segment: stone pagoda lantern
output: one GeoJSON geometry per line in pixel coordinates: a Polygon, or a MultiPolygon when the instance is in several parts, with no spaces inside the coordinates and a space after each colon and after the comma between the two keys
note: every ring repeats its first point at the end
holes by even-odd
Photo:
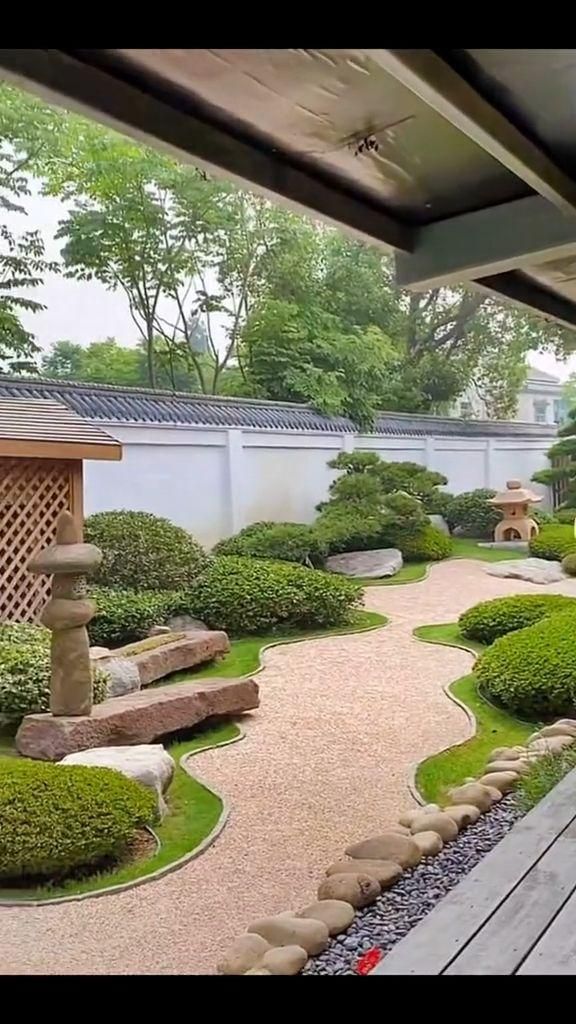
{"type": "Polygon", "coordinates": [[[86,625],[94,615],[95,607],[86,595],[86,575],[97,567],[102,557],[101,550],[92,544],[82,543],[77,524],[69,511],[60,514],[57,524],[56,543],[46,548],[31,560],[28,566],[29,572],[53,575],[51,596],[40,617],[40,622],[52,631],[51,658],[50,711],[53,716],[83,716],[92,714],[92,677],[88,636],[86,625]]]}
{"type": "Polygon", "coordinates": [[[495,542],[510,541],[528,541],[539,532],[538,524],[530,517],[529,510],[530,504],[540,502],[543,498],[522,487],[521,480],[509,480],[506,485],[507,489],[497,494],[487,502],[502,511],[503,517],[496,527],[494,533],[495,542]]]}

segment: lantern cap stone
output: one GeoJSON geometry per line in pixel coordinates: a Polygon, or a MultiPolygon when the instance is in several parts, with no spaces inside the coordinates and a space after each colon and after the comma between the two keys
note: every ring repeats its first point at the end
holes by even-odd
{"type": "Polygon", "coordinates": [[[49,546],[32,558],[28,565],[28,571],[37,574],[60,574],[83,575],[95,570],[102,560],[102,553],[95,545],[83,543],[56,545],[49,546]]]}
{"type": "Polygon", "coordinates": [[[505,491],[498,492],[493,498],[488,499],[488,503],[494,506],[504,506],[517,504],[536,503],[542,501],[542,497],[523,487],[521,481],[517,479],[512,479],[507,481],[505,491]]]}

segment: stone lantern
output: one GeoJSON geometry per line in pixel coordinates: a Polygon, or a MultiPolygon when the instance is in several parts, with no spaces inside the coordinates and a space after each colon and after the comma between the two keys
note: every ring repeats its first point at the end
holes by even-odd
{"type": "Polygon", "coordinates": [[[509,480],[506,485],[507,489],[493,496],[488,503],[502,511],[503,517],[496,527],[494,533],[494,538],[496,542],[521,540],[528,541],[539,532],[538,524],[530,517],[529,510],[530,504],[540,502],[543,498],[522,487],[521,480],[509,480]]]}
{"type": "Polygon", "coordinates": [[[52,632],[51,658],[50,713],[55,716],[73,716],[90,715],[92,708],[92,676],[86,625],[94,615],[95,606],[87,597],[85,576],[97,567],[102,557],[101,551],[95,545],[82,543],[78,527],[70,512],[65,511],[60,514],[57,524],[56,543],[46,548],[31,560],[28,566],[30,572],[38,574],[44,573],[53,575],[51,596],[39,619],[52,632]]]}

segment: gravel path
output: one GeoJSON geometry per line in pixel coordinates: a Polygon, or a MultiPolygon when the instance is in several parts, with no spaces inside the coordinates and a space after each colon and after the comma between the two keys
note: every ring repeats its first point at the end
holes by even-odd
{"type": "MultiPolygon", "coordinates": [[[[382,630],[279,647],[268,651],[260,677],[262,708],[245,720],[247,739],[230,747],[204,753],[195,760],[199,774],[226,796],[233,813],[221,837],[204,855],[170,876],[124,893],[49,907],[0,908],[0,974],[151,974],[212,973],[220,951],[256,917],[292,908],[311,900],[324,869],[352,841],[377,833],[410,803],[405,783],[413,763],[466,737],[469,726],[464,712],[446,698],[442,687],[467,671],[473,659],[463,651],[418,643],[411,635],[415,625],[453,621],[462,610],[479,600],[512,593],[545,592],[543,587],[488,576],[480,562],[453,561],[435,566],[424,583],[367,589],[365,606],[391,616],[391,623],[382,630]]],[[[576,593],[576,580],[544,589],[548,592],[576,593]]]]}

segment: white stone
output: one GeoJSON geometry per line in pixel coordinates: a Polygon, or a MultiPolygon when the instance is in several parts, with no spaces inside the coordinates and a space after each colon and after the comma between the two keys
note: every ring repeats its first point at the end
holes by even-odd
{"type": "Polygon", "coordinates": [[[171,617],[167,620],[167,624],[170,630],[177,633],[181,633],[201,631],[206,631],[208,628],[204,622],[197,618],[187,615],[179,615],[171,617]]]}
{"type": "Polygon", "coordinates": [[[65,765],[80,765],[106,767],[116,770],[140,783],[150,789],[156,794],[159,813],[161,817],[168,811],[163,796],[171,782],[175,769],[175,762],[161,744],[142,744],[133,746],[102,747],[76,752],[68,755],[57,763],[65,765]]]}
{"type": "Polygon", "coordinates": [[[538,558],[528,558],[489,564],[485,567],[485,571],[492,576],[524,580],[537,584],[550,584],[562,581],[567,578],[561,567],[560,563],[538,558]]]}
{"type": "Polygon", "coordinates": [[[108,656],[102,655],[98,656],[97,661],[98,669],[103,671],[108,677],[108,698],[118,697],[139,690],[141,686],[140,674],[136,663],[131,658],[111,656],[109,651],[108,656]]]}
{"type": "Polygon", "coordinates": [[[350,577],[371,578],[380,578],[393,576],[403,567],[403,558],[400,550],[392,548],[386,549],[376,549],[364,551],[350,552],[331,556],[326,559],[325,567],[330,571],[350,577]]]}

